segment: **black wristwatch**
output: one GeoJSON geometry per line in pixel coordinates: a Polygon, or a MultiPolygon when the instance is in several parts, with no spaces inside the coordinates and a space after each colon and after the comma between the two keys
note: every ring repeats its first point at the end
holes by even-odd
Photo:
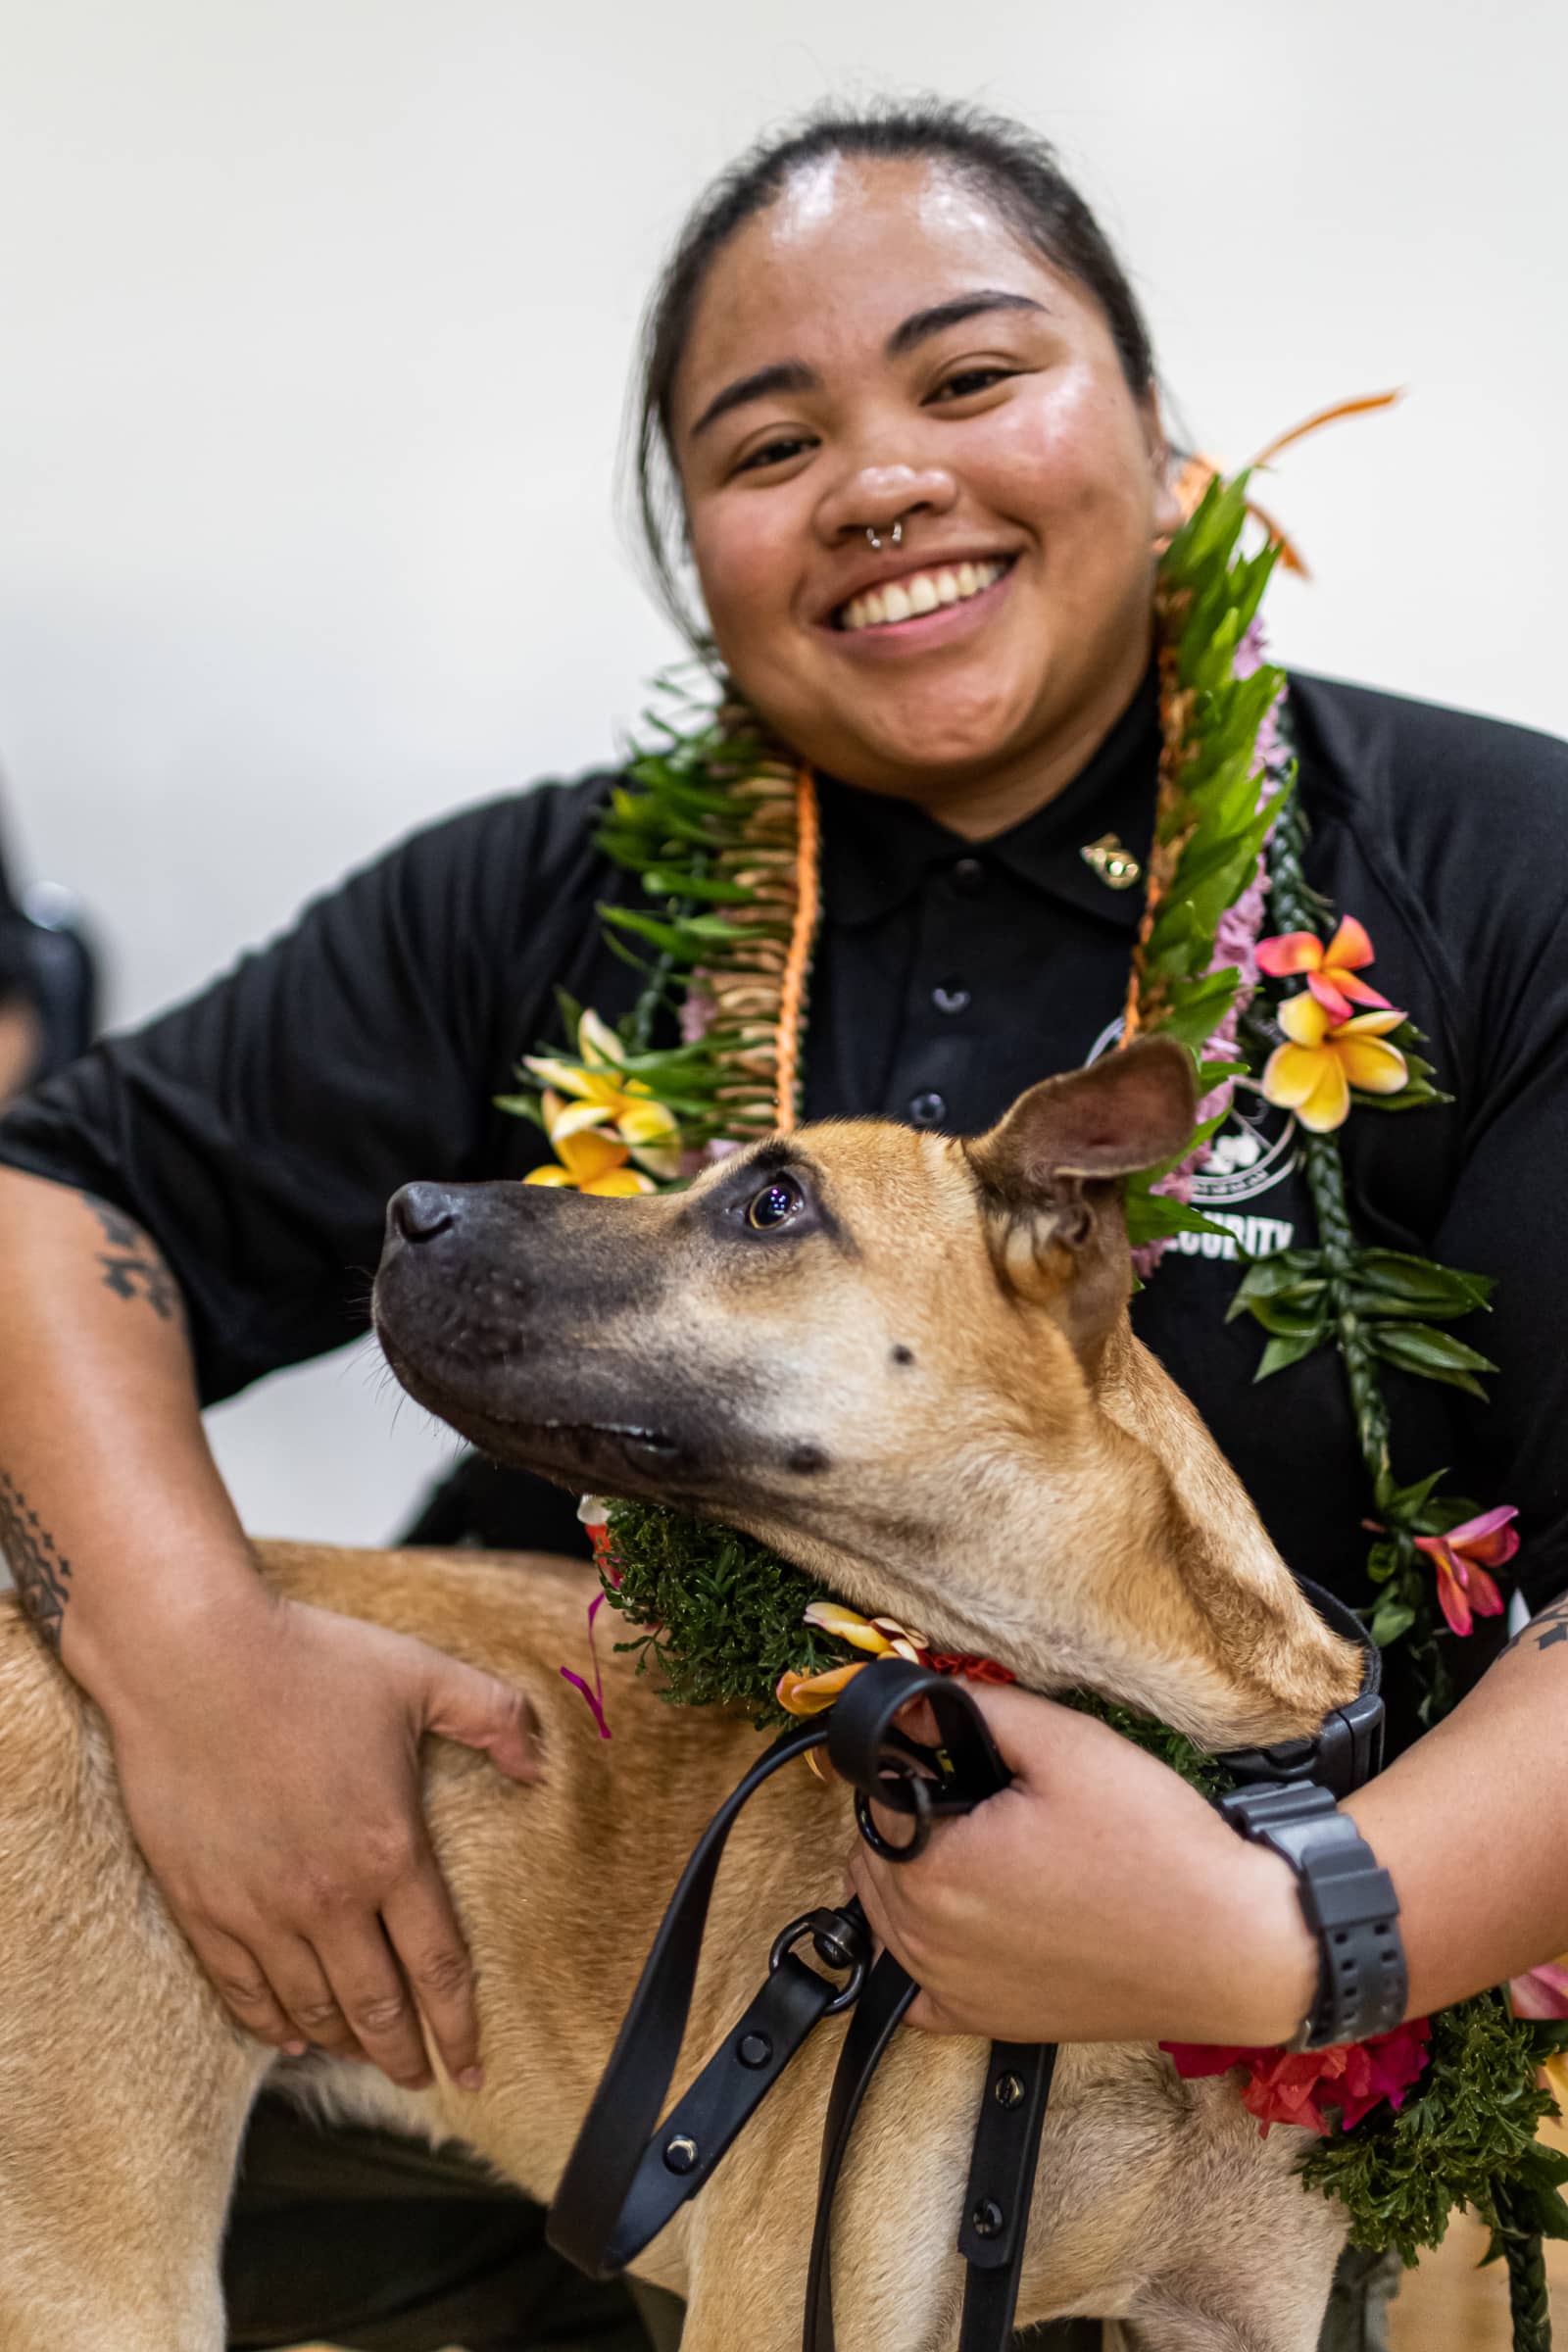
{"type": "Polygon", "coordinates": [[[1243,1788],[1218,1800],[1218,1808],[1243,1836],[1277,1852],[1296,1871],[1300,1907],[1320,1949],[1318,1986],[1311,2009],[1288,2046],[1292,2050],[1314,2050],[1360,2040],[1395,2028],[1403,2017],[1407,1995],[1407,1968],[1396,1921],[1399,1907],[1390,1877],[1329,1790],[1308,1782],[1243,1788]]]}

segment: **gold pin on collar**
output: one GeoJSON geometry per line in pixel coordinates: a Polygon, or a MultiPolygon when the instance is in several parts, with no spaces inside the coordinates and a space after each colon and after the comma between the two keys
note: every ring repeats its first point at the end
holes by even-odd
{"type": "Polygon", "coordinates": [[[1135,886],[1142,877],[1142,864],[1121,843],[1115,833],[1108,833],[1080,850],[1080,856],[1109,889],[1120,892],[1135,886]]]}

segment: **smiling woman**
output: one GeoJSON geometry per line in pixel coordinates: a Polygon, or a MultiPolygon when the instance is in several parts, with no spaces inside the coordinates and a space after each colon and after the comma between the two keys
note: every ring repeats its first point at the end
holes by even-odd
{"type": "MultiPolygon", "coordinates": [[[[1129,702],[1150,658],[1152,547],[1177,523],[1147,336],[1122,273],[1087,211],[1044,150],[948,109],[889,117],[879,127],[824,124],[742,167],[687,232],[651,323],[641,444],[644,511],[662,548],[671,490],[718,658],[768,725],[821,768],[855,786],[911,802],[951,828],[977,836],[1008,826],[1069,781],[1129,702]]],[[[662,552],[657,568],[673,592],[677,565],[662,552]]]]}
{"type": "MultiPolygon", "coordinates": [[[[966,1146],[1045,1076],[1097,1060],[1179,972],[1247,1012],[1215,1073],[1215,1162],[1181,1172],[1195,1199],[1133,1323],[1210,1426],[1283,1556],[1382,1626],[1399,1758],[1354,1804],[1397,1889],[1417,2007],[1457,2002],[1568,1947],[1568,1823],[1536,1807],[1527,1869],[1498,1832],[1530,1777],[1568,1774],[1562,1657],[1545,1641],[1511,1651],[1474,1574],[1464,1631],[1425,1610],[1446,1537],[1517,1515],[1523,1597],[1540,1609],[1568,1587],[1561,1167],[1568,1162],[1568,755],[1522,731],[1263,667],[1253,620],[1268,560],[1215,548],[1242,509],[1219,499],[1164,573],[1159,553],[1181,517],[1148,336],[1121,268],[1050,152],[1024,128],[936,103],[822,117],[745,157],[698,205],[650,310],[635,446],[655,576],[710,663],[715,706],[646,760],[478,807],[395,847],[208,991],[35,1092],[0,1125],[0,1485],[18,1539],[58,1564],[37,1626],[108,1719],[130,1819],[166,1899],[239,2029],[280,2048],[368,2058],[402,2085],[474,2079],[485,2016],[423,1828],[415,1757],[430,1725],[526,1774],[525,1703],[474,1668],[265,1592],[202,1439],[197,1406],[363,1333],[387,1200],[405,1185],[389,1253],[440,1266],[453,1186],[467,1216],[559,1214],[582,1256],[470,1297],[429,1285],[455,1383],[479,1348],[520,1382],[548,1355],[568,1385],[611,1347],[572,1267],[629,1265],[626,1234],[691,1231],[690,1199],[617,1200],[775,1123],[879,1115],[926,1131],[906,1155],[974,1204],[966,1146]],[[1375,949],[1382,1057],[1344,1038],[1345,991],[1281,998],[1262,982],[1362,973],[1375,949]],[[1310,1000],[1341,1086],[1293,1093],[1268,1055],[1310,1000]],[[1235,816],[1215,872],[1182,871],[1187,790],[1235,816]],[[1382,1118],[1365,1078],[1372,1065],[1403,1075],[1421,1118],[1382,1118]],[[554,1166],[507,1092],[519,1063],[539,1082],[554,1166]],[[1418,1711],[1439,1666],[1460,1704],[1436,1733],[1418,1711]],[[1355,921],[1312,955],[1325,902],[1355,921]],[[1451,1499],[1418,1473],[1451,1464],[1451,1499]]],[[[1120,2041],[1172,2018],[1289,2028],[1301,1987],[1283,1967],[1233,2019],[1224,1996],[1250,1919],[1209,1937],[1145,1933],[1156,1861],[1172,1919],[1205,1917],[1206,1841],[1148,1837],[1165,1767],[1129,1749],[1107,1779],[1102,1728],[1023,1690],[1004,1708],[1017,1788],[974,1836],[945,1836],[879,1918],[921,1951],[925,2025],[1120,2041]]],[[[640,2344],[625,2296],[566,2279],[541,2250],[537,2213],[457,2159],[311,2131],[264,2099],[227,2242],[231,2344],[258,2347],[316,2332],[370,2352],[640,2344]]],[[[949,1480],[972,1408],[930,1388],[972,1320],[950,1268],[894,1329],[850,1314],[822,1445],[847,1494],[875,1381],[898,1400],[924,1482],[949,1480]]],[[[768,1147],[705,1187],[758,1299],[824,1214],[806,1171],[768,1147]]],[[[429,1540],[581,1552],[572,1497],[469,1463],[426,1515],[429,1540]]],[[[807,1285],[739,1330],[727,1389],[800,1381],[807,1285]]],[[[857,1227],[901,1282],[923,1187],[889,1176],[857,1227]]],[[[1371,2350],[1379,2324],[1362,2256],[1341,2278],[1322,2342],[1371,2350]]],[[[648,1455],[662,1429],[600,1401],[574,1412],[613,1463],[648,1455]]],[[[679,1402],[690,1367],[639,1360],[631,1392],[679,1402]]],[[[1265,2352],[1301,2352],[1321,2313],[1284,2308],[1265,2352]]],[[[1274,1921],[1300,1976],[1305,1932],[1283,1875],[1274,1921]]],[[[1048,2344],[1099,2344],[1099,2318],[1059,2318],[1048,2344]]],[[[784,1451],[775,1475],[815,1494],[823,1465],[784,1451]]],[[[1004,1573],[1047,1579],[1050,1562],[1015,1544],[1004,1573]]],[[[670,1772],[702,1726],[670,1713],[670,1772]]],[[[969,1511],[981,1546],[989,1523],[984,1462],[969,1511]]],[[[789,2340],[768,2314],[744,2352],[789,2340]]],[[[1126,2307],[1063,2292],[1058,2314],[1126,2307]]],[[[1166,2349],[1160,2315],[1125,2340],[1166,2349]]]]}

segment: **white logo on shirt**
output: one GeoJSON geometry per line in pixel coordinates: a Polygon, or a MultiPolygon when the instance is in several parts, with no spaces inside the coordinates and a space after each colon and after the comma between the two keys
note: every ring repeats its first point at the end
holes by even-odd
{"type": "MultiPolygon", "coordinates": [[[[1210,1144],[1208,1160],[1193,1179],[1192,1205],[1230,1229],[1250,1255],[1288,1246],[1295,1227],[1278,1219],[1222,1214],[1272,1190],[1296,1169],[1298,1161],[1296,1116],[1265,1102],[1255,1080],[1248,1077],[1236,1080],[1231,1115],[1210,1144]],[[1245,1228],[1268,1229],[1276,1238],[1254,1242],[1245,1239],[1245,1228]]],[[[1190,1255],[1236,1257],[1235,1242],[1221,1243],[1218,1237],[1185,1233],[1172,1245],[1190,1255]]],[[[1097,1037],[1087,1057],[1092,1064],[1120,1040],[1123,1024],[1119,1016],[1097,1037]]]]}

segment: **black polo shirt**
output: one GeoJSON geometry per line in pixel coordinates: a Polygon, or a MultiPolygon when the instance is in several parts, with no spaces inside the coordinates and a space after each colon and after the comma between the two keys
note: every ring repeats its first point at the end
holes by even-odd
{"type": "MultiPolygon", "coordinates": [[[[608,866],[590,839],[612,774],[494,800],[415,836],[312,905],[290,932],[182,1006],[89,1054],[0,1122],[0,1160],[101,1193],[135,1213],[159,1240],[185,1291],[205,1401],[363,1332],[387,1196],[406,1180],[519,1176],[543,1155],[538,1130],[493,1108],[520,1054],[559,1034],[556,984],[612,1020],[629,1005],[636,980],[602,942],[595,902],[641,903],[638,884],[608,866]]],[[[1524,730],[1304,677],[1293,685],[1312,881],[1372,934],[1376,984],[1423,1029],[1450,1104],[1412,1112],[1356,1111],[1343,1135],[1349,1194],[1364,1238],[1498,1278],[1494,1312],[1456,1329],[1500,1364],[1487,1403],[1390,1371],[1396,1474],[1407,1479],[1446,1465],[1453,1493],[1520,1507],[1520,1578],[1534,1605],[1568,1588],[1568,1356],[1558,1337],[1568,1292],[1568,747],[1524,730]]],[[[1102,1052],[1114,1037],[1142,893],[1115,890],[1083,850],[1109,834],[1141,859],[1150,847],[1158,747],[1157,705],[1149,680],[1086,770],[1051,805],[992,841],[969,845],[912,807],[824,782],[824,915],[807,1053],[808,1115],[877,1113],[960,1134],[982,1130],[1032,1081],[1102,1052]]],[[[1368,1496],[1337,1358],[1327,1351],[1255,1386],[1262,1335],[1248,1317],[1226,1324],[1238,1244],[1253,1252],[1314,1237],[1291,1120],[1245,1093],[1198,1191],[1228,1236],[1184,1237],[1133,1306],[1135,1326],[1197,1403],[1294,1566],[1361,1603],[1368,1496]]],[[[575,1541],[568,1500],[535,1481],[471,1467],[425,1521],[427,1535],[557,1546],[575,1541]]],[[[1453,1650],[1462,1681],[1494,1654],[1501,1628],[1486,1624],[1453,1650]]]]}

